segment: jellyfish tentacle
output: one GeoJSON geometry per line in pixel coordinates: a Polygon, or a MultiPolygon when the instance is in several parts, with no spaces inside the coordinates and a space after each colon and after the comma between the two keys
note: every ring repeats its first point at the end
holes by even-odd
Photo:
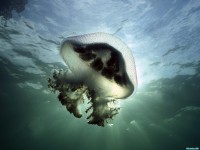
{"type": "Polygon", "coordinates": [[[86,118],[90,121],[87,122],[90,124],[95,124],[99,126],[104,126],[105,122],[107,122],[108,119],[112,119],[114,117],[113,116],[117,115],[120,108],[116,107],[110,107],[108,103],[112,103],[113,105],[114,106],[117,101],[116,99],[108,98],[102,98],[98,96],[95,90],[92,90],[87,87],[81,83],[77,85],[72,84],[68,83],[63,83],[59,81],[62,79],[63,70],[54,70],[53,77],[48,79],[48,87],[52,89],[53,89],[54,93],[55,91],[59,91],[60,92],[58,96],[58,98],[62,105],[65,105],[67,110],[71,113],[73,113],[74,116],[78,118],[82,117],[82,115],[79,110],[78,107],[79,103],[84,102],[83,94],[84,95],[85,93],[85,95],[89,101],[88,100],[88,104],[92,104],[84,111],[88,114],[89,110],[92,110],[91,114],[86,118]]]}

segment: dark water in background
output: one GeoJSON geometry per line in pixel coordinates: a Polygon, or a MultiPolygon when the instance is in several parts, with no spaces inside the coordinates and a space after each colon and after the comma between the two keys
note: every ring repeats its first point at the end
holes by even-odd
{"type": "Polygon", "coordinates": [[[167,1],[155,0],[124,0],[100,1],[88,0],[84,1],[60,0],[53,0],[50,2],[44,0],[14,1],[0,1],[0,13],[1,17],[0,22],[0,131],[0,149],[4,150],[11,149],[78,149],[82,150],[97,149],[130,150],[128,149],[144,150],[148,149],[157,150],[173,149],[180,150],[189,147],[200,147],[200,42],[200,1],[196,0],[171,0],[167,1]],[[59,56],[59,45],[66,36],[95,32],[99,31],[112,33],[121,38],[132,50],[135,58],[138,75],[139,87],[136,95],[122,102],[122,108],[119,114],[112,123],[103,128],[96,126],[88,125],[85,119],[77,119],[67,112],[57,99],[57,95],[48,91],[46,78],[50,75],[53,68],[66,68],[59,56]]]}

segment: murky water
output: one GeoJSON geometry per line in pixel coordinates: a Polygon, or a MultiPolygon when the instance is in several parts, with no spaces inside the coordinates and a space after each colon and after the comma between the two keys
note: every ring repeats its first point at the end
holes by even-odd
{"type": "Polygon", "coordinates": [[[73,1],[55,0],[50,1],[40,0],[24,0],[19,1],[9,0],[0,2],[0,96],[0,149],[4,150],[11,149],[75,149],[85,150],[92,149],[123,150],[134,149],[138,150],[147,149],[158,150],[195,148],[200,146],[200,123],[199,119],[200,115],[200,41],[200,2],[197,0],[171,0],[167,1],[143,0],[139,1],[135,0],[117,0],[108,1],[104,0],[100,1],[88,0],[73,1]],[[86,123],[85,118],[78,119],[68,112],[65,107],[61,105],[57,98],[57,94],[49,91],[47,85],[47,79],[52,73],[52,69],[67,68],[60,56],[59,52],[60,44],[66,37],[94,32],[106,32],[114,35],[118,37],[129,46],[132,51],[135,58],[138,80],[138,89],[136,95],[120,103],[121,109],[118,115],[104,127],[93,126],[86,123]]]}

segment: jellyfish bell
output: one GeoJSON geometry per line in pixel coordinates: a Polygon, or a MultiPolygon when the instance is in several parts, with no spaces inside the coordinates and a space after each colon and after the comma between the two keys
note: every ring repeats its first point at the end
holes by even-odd
{"type": "Polygon", "coordinates": [[[109,34],[103,33],[94,33],[92,34],[81,35],[79,36],[69,37],[62,43],[60,51],[61,56],[68,67],[68,70],[65,71],[61,70],[57,72],[55,70],[54,74],[53,79],[49,79],[49,87],[60,92],[59,99],[63,105],[67,107],[68,111],[72,113],[78,118],[82,116],[78,108],[82,101],[84,103],[84,94],[92,104],[86,111],[87,112],[92,109],[92,112],[87,118],[90,124],[96,124],[100,126],[104,126],[105,121],[110,118],[117,114],[119,109],[119,105],[115,105],[117,99],[124,99],[135,93],[137,86],[137,79],[134,59],[130,49],[121,40],[114,36],[109,34]]]}
{"type": "Polygon", "coordinates": [[[85,35],[72,37],[67,38],[63,43],[61,47],[61,51],[60,52],[63,59],[66,63],[74,75],[75,78],[83,82],[93,89],[107,97],[120,98],[124,98],[131,95],[137,85],[135,66],[134,60],[132,54],[130,50],[121,40],[117,38],[112,35],[103,33],[96,33],[92,34],[85,35]]]}

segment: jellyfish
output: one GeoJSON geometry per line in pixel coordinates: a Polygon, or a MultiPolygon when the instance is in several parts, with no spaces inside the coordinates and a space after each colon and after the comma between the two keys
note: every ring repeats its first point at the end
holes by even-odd
{"type": "Polygon", "coordinates": [[[118,104],[119,100],[127,99],[129,97],[134,94],[137,88],[137,80],[136,69],[135,65],[134,58],[131,51],[125,43],[124,43],[118,38],[110,34],[104,33],[93,33],[84,35],[69,37],[62,42],[60,50],[60,54],[67,66],[67,70],[60,69],[54,70],[52,76],[48,80],[48,87],[53,91],[58,91],[59,93],[58,98],[62,105],[66,106],[67,110],[71,113],[77,118],[81,118],[82,114],[80,110],[80,105],[86,102],[90,105],[85,111],[86,114],[90,113],[87,117],[88,123],[93,125],[104,126],[107,121],[111,119],[119,113],[120,107],[118,104]]]}

